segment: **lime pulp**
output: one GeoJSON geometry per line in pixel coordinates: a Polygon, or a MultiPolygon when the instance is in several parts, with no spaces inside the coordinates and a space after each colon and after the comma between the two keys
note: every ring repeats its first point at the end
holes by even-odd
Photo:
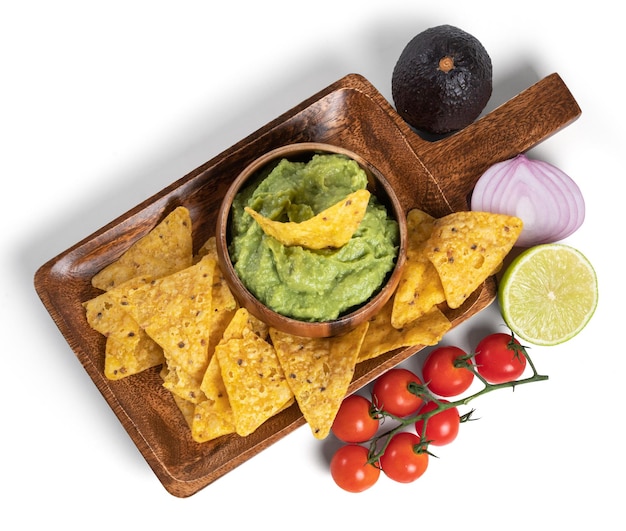
{"type": "Polygon", "coordinates": [[[524,251],[512,261],[502,277],[498,290],[498,299],[503,318],[513,333],[523,339],[536,345],[550,346],[565,342],[577,335],[588,323],[597,307],[598,299],[598,289],[596,273],[589,260],[578,250],[561,242],[534,246],[524,251]]]}

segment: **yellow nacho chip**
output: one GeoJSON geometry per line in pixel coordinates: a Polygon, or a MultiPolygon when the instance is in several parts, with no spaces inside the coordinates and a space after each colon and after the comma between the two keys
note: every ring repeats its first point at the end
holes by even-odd
{"type": "Polygon", "coordinates": [[[195,413],[196,404],[190,401],[186,400],[175,394],[171,394],[186,423],[190,430],[192,429],[193,419],[194,411],[195,413]]]}
{"type": "MultiPolygon", "coordinates": [[[[175,402],[190,430],[192,425],[193,415],[195,408],[195,404],[173,393],[171,395],[175,402]]],[[[170,372],[166,364],[163,365],[159,374],[163,381],[167,380],[170,372]]]]}
{"type": "Polygon", "coordinates": [[[235,432],[232,409],[222,401],[215,401],[208,399],[195,405],[192,418],[191,429],[192,437],[195,441],[200,443],[215,439],[224,435],[235,432]]]}
{"type": "Polygon", "coordinates": [[[420,317],[434,306],[445,301],[445,295],[438,272],[428,258],[425,252],[425,245],[432,232],[435,218],[420,210],[414,209],[407,214],[407,259],[393,299],[393,308],[391,318],[391,323],[394,328],[402,328],[420,317]]]}
{"type": "MultiPolygon", "coordinates": [[[[191,427],[193,439],[199,442],[204,442],[235,431],[234,417],[227,390],[222,377],[218,356],[213,355],[203,377],[200,387],[205,399],[197,404],[191,427]]],[[[267,337],[266,325],[249,314],[246,309],[240,308],[234,314],[218,337],[213,337],[211,343],[223,344],[233,338],[241,339],[246,332],[251,331],[262,337],[267,337]]]]}
{"type": "Polygon", "coordinates": [[[345,335],[329,338],[305,338],[292,335],[270,328],[270,336],[281,364],[299,407],[313,434],[318,439],[323,439],[328,435],[338,410],[352,380],[357,359],[369,323],[365,323],[345,335]]]}
{"type": "Polygon", "coordinates": [[[311,218],[301,222],[282,222],[269,219],[247,206],[244,210],[254,218],[266,234],[273,237],[286,246],[301,246],[310,249],[340,248],[350,240],[364,217],[370,197],[370,192],[364,188],[350,194],[345,198],[311,218]]]}
{"type": "MultiPolygon", "coordinates": [[[[213,356],[205,373],[201,385],[201,389],[207,399],[197,404],[192,424],[192,436],[198,443],[213,439],[225,434],[235,432],[235,422],[226,387],[223,380],[219,363],[218,356],[213,356]]],[[[268,337],[268,326],[241,307],[231,319],[228,325],[219,338],[219,343],[223,344],[233,338],[241,339],[247,333],[251,332],[264,339],[268,337]]],[[[284,407],[291,405],[292,401],[288,401],[284,407]]]]}
{"type": "Polygon", "coordinates": [[[206,256],[209,255],[217,260],[217,256],[216,237],[212,236],[206,240],[193,257],[193,263],[196,263],[206,256]]]}
{"type": "Polygon", "coordinates": [[[123,328],[129,331],[128,335],[122,330],[120,334],[113,334],[106,339],[104,372],[106,377],[111,380],[116,380],[145,371],[150,368],[163,364],[165,360],[163,349],[150,338],[144,331],[139,328],[131,316],[125,315],[123,328]],[[133,338],[128,336],[134,334],[133,338]]]}
{"type": "Polygon", "coordinates": [[[358,360],[360,362],[377,357],[381,355],[399,348],[404,348],[420,346],[429,346],[437,344],[446,332],[451,328],[451,324],[447,317],[436,306],[419,318],[401,329],[394,328],[391,324],[392,301],[389,301],[382,309],[369,323],[369,328],[362,345],[358,360]]]}
{"type": "Polygon", "coordinates": [[[473,211],[463,211],[447,215],[435,221],[433,231],[426,244],[426,252],[429,259],[437,270],[443,286],[449,308],[458,308],[469,296],[478,287],[501,266],[502,262],[517,240],[522,230],[522,220],[516,217],[507,215],[473,211]]]}
{"type": "Polygon", "coordinates": [[[204,442],[235,431],[234,418],[227,391],[221,374],[221,370],[217,356],[212,356],[202,381],[201,387],[206,399],[196,405],[192,418],[191,426],[192,436],[196,442],[204,442]]]}
{"type": "Polygon", "coordinates": [[[212,356],[216,345],[221,339],[226,328],[231,321],[238,307],[237,301],[231,291],[220,267],[219,268],[215,236],[211,236],[200,249],[194,258],[195,264],[204,257],[212,258],[217,263],[214,272],[212,291],[212,315],[208,354],[209,360],[212,356]]]}
{"type": "MultiPolygon", "coordinates": [[[[201,413],[197,416],[196,413],[201,405],[209,403],[207,400],[197,404],[189,400],[187,400],[172,392],[172,397],[176,405],[180,411],[189,429],[193,439],[197,442],[205,442],[215,437],[210,436],[204,426],[206,422],[206,416],[201,413]]],[[[160,375],[165,382],[168,378],[168,371],[165,365],[160,375]]],[[[211,429],[214,423],[210,422],[208,428],[211,429]]]]}
{"type": "Polygon", "coordinates": [[[117,287],[94,298],[84,303],[87,321],[92,328],[106,337],[104,371],[105,376],[111,380],[117,380],[140,372],[163,363],[164,359],[163,349],[149,337],[136,321],[118,302],[121,295],[130,289],[134,289],[148,282],[148,277],[137,277],[121,284],[117,287]]]}
{"type": "Polygon", "coordinates": [[[146,275],[156,278],[168,275],[192,265],[192,225],[189,211],[184,207],[178,207],[173,211],[148,233],[136,242],[115,261],[104,268],[92,278],[92,286],[106,291],[134,277],[146,275]]]}
{"type": "Polygon", "coordinates": [[[214,274],[217,264],[212,258],[206,257],[196,264],[165,277],[160,278],[127,293],[121,298],[120,302],[152,339],[162,347],[169,371],[164,384],[169,390],[188,400],[197,402],[204,398],[200,390],[201,381],[208,364],[208,352],[212,322],[212,290],[214,274]]]}
{"type": "Polygon", "coordinates": [[[407,213],[407,244],[406,253],[408,258],[412,258],[422,254],[422,248],[423,244],[430,236],[432,232],[435,218],[424,211],[414,208],[407,213]]]}
{"type": "Polygon", "coordinates": [[[201,371],[195,372],[186,371],[174,362],[170,361],[166,358],[166,364],[170,370],[165,378],[163,383],[164,387],[174,394],[193,403],[199,403],[206,399],[201,390],[201,386],[202,376],[201,371]]]}
{"type": "Polygon", "coordinates": [[[234,337],[222,342],[216,347],[215,354],[218,360],[224,384],[227,391],[233,414],[236,433],[244,437],[253,432],[262,424],[293,401],[293,394],[287,383],[273,346],[248,329],[244,329],[242,337],[234,337]]]}
{"type": "Polygon", "coordinates": [[[238,308],[234,316],[233,316],[224,332],[220,342],[222,343],[227,341],[230,339],[242,339],[245,332],[253,332],[261,338],[263,339],[267,339],[269,331],[269,326],[265,323],[249,313],[247,309],[243,308],[238,308]]]}

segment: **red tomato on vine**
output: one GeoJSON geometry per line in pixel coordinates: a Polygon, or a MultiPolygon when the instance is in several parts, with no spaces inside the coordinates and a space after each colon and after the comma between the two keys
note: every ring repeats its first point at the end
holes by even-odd
{"type": "Polygon", "coordinates": [[[369,440],[375,435],[379,427],[379,419],[372,415],[372,402],[363,396],[357,394],[353,394],[344,399],[336,415],[333,423],[331,429],[334,435],[340,440],[347,443],[361,443],[369,440]]]}
{"type": "Polygon", "coordinates": [[[420,446],[420,439],[415,433],[409,432],[399,432],[392,436],[386,449],[380,458],[380,463],[384,474],[392,480],[403,483],[409,483],[414,481],[423,475],[427,469],[429,461],[429,454],[420,446]]]}
{"type": "Polygon", "coordinates": [[[377,481],[380,475],[380,468],[374,464],[368,463],[369,453],[368,449],[364,446],[353,444],[349,444],[339,448],[333,456],[330,463],[330,470],[332,478],[339,487],[349,492],[356,493],[365,491],[374,485],[377,481]]]}
{"type": "MultiPolygon", "coordinates": [[[[450,407],[432,415],[426,420],[418,420],[415,424],[415,428],[418,435],[424,436],[427,442],[435,446],[442,446],[450,443],[455,440],[459,432],[460,426],[460,416],[456,407],[450,407]],[[426,425],[425,434],[424,433],[424,424],[426,425]]],[[[438,406],[437,402],[431,401],[426,404],[419,410],[419,414],[426,413],[436,410],[438,406]]],[[[448,403],[446,400],[439,401],[444,404],[448,403]]]]}
{"type": "Polygon", "coordinates": [[[403,368],[395,368],[389,370],[378,378],[374,384],[372,392],[373,398],[373,402],[378,408],[398,417],[404,417],[415,413],[423,403],[423,399],[410,391],[408,386],[411,384],[422,385],[421,379],[410,370],[403,368]]]}
{"type": "Polygon", "coordinates": [[[504,333],[495,333],[487,336],[480,341],[476,348],[474,358],[477,370],[481,376],[490,383],[495,384],[509,382],[516,380],[522,375],[526,367],[527,362],[521,345],[518,340],[510,334],[504,333]]]}
{"type": "Polygon", "coordinates": [[[425,383],[433,394],[444,397],[451,397],[459,395],[466,391],[472,384],[474,377],[474,373],[466,367],[471,367],[471,360],[468,359],[467,353],[460,348],[455,346],[441,346],[432,351],[427,357],[422,368],[422,373],[425,383]]]}

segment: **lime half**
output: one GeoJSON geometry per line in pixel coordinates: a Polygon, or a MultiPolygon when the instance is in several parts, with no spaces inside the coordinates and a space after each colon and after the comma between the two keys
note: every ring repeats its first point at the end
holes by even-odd
{"type": "Polygon", "coordinates": [[[598,290],[596,273],[590,262],[581,252],[570,246],[563,244],[556,243],[538,245],[525,250],[511,262],[501,279],[498,292],[498,298],[503,318],[513,333],[521,338],[534,344],[551,346],[565,342],[579,333],[590,320],[596,308],[598,300],[598,290]]]}

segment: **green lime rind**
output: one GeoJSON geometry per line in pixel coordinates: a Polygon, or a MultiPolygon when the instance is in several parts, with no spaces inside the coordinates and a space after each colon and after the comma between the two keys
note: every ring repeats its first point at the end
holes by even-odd
{"type": "Polygon", "coordinates": [[[569,245],[558,243],[551,243],[534,246],[524,251],[512,261],[503,274],[498,290],[498,301],[504,321],[516,336],[535,345],[550,346],[561,344],[575,337],[588,323],[596,310],[598,302],[598,284],[596,272],[589,260],[578,250],[569,245]]]}

